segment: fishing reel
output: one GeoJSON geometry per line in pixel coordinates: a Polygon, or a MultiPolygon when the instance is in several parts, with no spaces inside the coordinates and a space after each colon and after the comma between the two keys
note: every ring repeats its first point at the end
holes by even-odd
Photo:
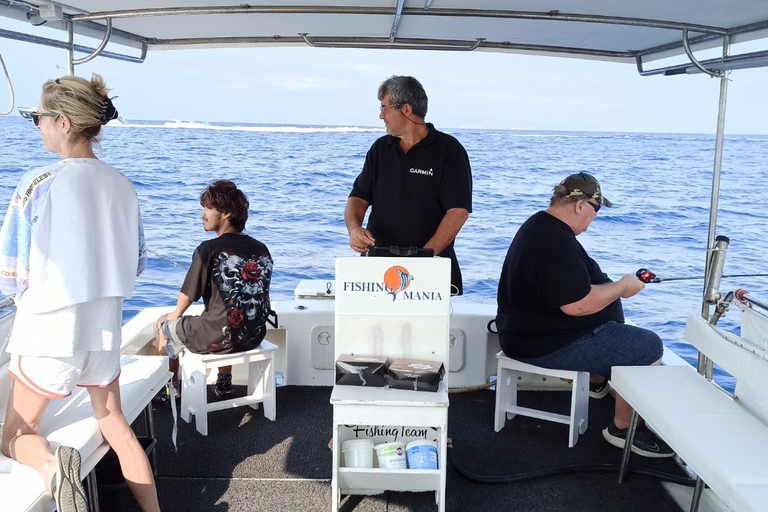
{"type": "Polygon", "coordinates": [[[640,268],[635,274],[638,279],[645,283],[657,283],[661,281],[661,279],[657,277],[655,273],[645,268],[640,268]]]}

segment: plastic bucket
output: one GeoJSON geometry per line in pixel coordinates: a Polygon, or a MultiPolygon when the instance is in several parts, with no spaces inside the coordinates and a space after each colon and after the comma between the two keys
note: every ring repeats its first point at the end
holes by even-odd
{"type": "Polygon", "coordinates": [[[412,441],[406,445],[406,450],[409,469],[438,469],[437,452],[437,447],[435,442],[426,440],[412,441]]]}
{"type": "Polygon", "coordinates": [[[405,444],[398,442],[391,442],[380,444],[375,446],[379,467],[383,469],[406,469],[407,465],[405,444]]]}
{"type": "Polygon", "coordinates": [[[344,456],[344,466],[355,468],[372,468],[373,464],[373,449],[374,443],[372,439],[354,439],[345,441],[342,443],[342,452],[344,456]]]}

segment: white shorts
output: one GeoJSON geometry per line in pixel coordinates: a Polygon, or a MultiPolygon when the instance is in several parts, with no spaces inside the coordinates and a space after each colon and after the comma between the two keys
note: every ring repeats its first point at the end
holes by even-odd
{"type": "Polygon", "coordinates": [[[69,357],[79,352],[90,351],[109,351],[121,345],[121,331],[123,297],[104,297],[47,312],[38,313],[31,310],[23,297],[18,305],[7,349],[9,354],[57,357],[69,357]]]}
{"type": "Polygon", "coordinates": [[[22,384],[37,394],[51,399],[62,398],[70,395],[75,386],[86,387],[105,387],[115,381],[120,376],[120,353],[118,348],[112,351],[100,351],[76,352],[74,356],[60,358],[40,356],[20,356],[11,354],[11,360],[9,365],[8,372],[16,381],[22,384]]]}

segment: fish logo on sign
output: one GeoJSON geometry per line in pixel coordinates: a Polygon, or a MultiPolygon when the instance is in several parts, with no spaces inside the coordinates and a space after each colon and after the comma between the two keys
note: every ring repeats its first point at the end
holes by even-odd
{"type": "Polygon", "coordinates": [[[407,289],[411,282],[414,278],[407,269],[401,266],[393,266],[385,271],[383,280],[388,294],[392,294],[392,300],[395,300],[398,293],[407,289]]]}

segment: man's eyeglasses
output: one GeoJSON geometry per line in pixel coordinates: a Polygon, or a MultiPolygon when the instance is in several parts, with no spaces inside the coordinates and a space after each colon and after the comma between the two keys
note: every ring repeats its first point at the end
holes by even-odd
{"type": "Polygon", "coordinates": [[[588,204],[594,209],[595,213],[597,213],[600,209],[602,205],[600,204],[596,204],[586,200],[584,201],[588,204]]]}
{"type": "Polygon", "coordinates": [[[383,114],[386,112],[386,109],[391,108],[395,109],[399,109],[402,107],[395,105],[381,105],[380,108],[380,113],[383,114]]]}
{"type": "Polygon", "coordinates": [[[20,110],[20,113],[24,118],[32,121],[36,127],[39,127],[39,124],[42,117],[57,117],[61,114],[55,113],[41,113],[36,111],[32,111],[20,110]]]}

